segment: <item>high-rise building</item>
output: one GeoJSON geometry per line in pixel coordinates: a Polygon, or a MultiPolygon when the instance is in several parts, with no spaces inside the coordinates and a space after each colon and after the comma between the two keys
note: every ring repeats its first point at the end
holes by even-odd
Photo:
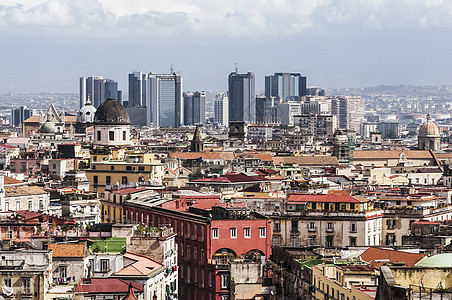
{"type": "Polygon", "coordinates": [[[184,115],[182,93],[182,76],[178,73],[173,72],[170,74],[161,74],[149,73],[149,86],[150,96],[149,103],[147,103],[147,120],[148,124],[158,127],[178,127],[184,124],[184,115]]]}
{"type": "Polygon", "coordinates": [[[306,83],[306,78],[299,73],[276,73],[273,75],[265,76],[265,96],[270,96],[274,97],[277,96],[281,97],[285,99],[304,96],[307,94],[306,83]]]}
{"type": "Polygon", "coordinates": [[[16,108],[11,110],[11,125],[14,126],[20,126],[23,122],[25,120],[29,118],[33,115],[33,111],[25,106],[20,106],[22,107],[16,108]]]}
{"type": "Polygon", "coordinates": [[[184,124],[186,125],[201,124],[205,123],[205,105],[206,93],[203,91],[197,91],[195,92],[187,92],[183,93],[184,101],[184,124]]]}
{"type": "Polygon", "coordinates": [[[228,125],[229,116],[228,111],[229,110],[228,97],[226,93],[220,93],[215,96],[214,103],[214,123],[224,126],[228,125]]]}
{"type": "Polygon", "coordinates": [[[255,86],[255,77],[253,73],[249,72],[245,74],[239,74],[236,67],[236,71],[231,73],[229,76],[228,80],[229,114],[229,121],[242,121],[250,123],[254,123],[256,116],[256,109],[255,86]]]}
{"type": "Polygon", "coordinates": [[[358,133],[360,132],[361,126],[364,121],[364,100],[359,96],[338,96],[336,97],[330,97],[327,99],[331,99],[332,114],[337,116],[338,124],[338,128],[344,129],[358,133]]]}
{"type": "Polygon", "coordinates": [[[144,74],[138,71],[134,71],[133,73],[129,74],[129,84],[128,82],[129,94],[128,107],[145,107],[149,101],[150,94],[149,87],[148,74],[144,74]]]}
{"type": "Polygon", "coordinates": [[[110,98],[120,101],[119,97],[122,95],[122,92],[118,90],[118,83],[110,79],[105,79],[100,76],[95,76],[91,77],[80,77],[80,108],[84,106],[89,97],[91,102],[94,107],[98,108],[101,103],[110,98]]]}

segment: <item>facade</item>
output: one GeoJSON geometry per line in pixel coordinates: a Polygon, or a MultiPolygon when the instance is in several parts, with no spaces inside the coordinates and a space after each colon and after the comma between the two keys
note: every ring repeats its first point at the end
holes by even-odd
{"type": "Polygon", "coordinates": [[[156,127],[180,127],[184,122],[184,106],[182,94],[182,78],[180,74],[174,72],[170,74],[161,74],[149,73],[149,87],[150,93],[149,102],[147,105],[147,123],[156,127]]]}
{"type": "Polygon", "coordinates": [[[383,122],[379,124],[378,125],[378,132],[382,133],[381,134],[381,137],[385,139],[388,138],[399,138],[400,136],[402,127],[400,123],[396,122],[383,122]]]}
{"type": "Polygon", "coordinates": [[[194,92],[183,92],[184,104],[184,125],[204,124],[206,116],[205,113],[205,107],[206,93],[203,91],[198,91],[194,92]]]}
{"type": "Polygon", "coordinates": [[[359,96],[338,96],[329,98],[331,100],[332,114],[337,116],[338,124],[338,128],[341,128],[358,133],[360,132],[361,126],[364,121],[364,100],[359,96]]]}
{"type": "Polygon", "coordinates": [[[215,96],[214,103],[214,123],[218,124],[222,126],[226,126],[228,125],[229,117],[229,106],[228,95],[225,93],[220,93],[215,96]]]}
{"type": "Polygon", "coordinates": [[[108,99],[115,99],[121,103],[122,103],[122,92],[118,88],[118,83],[110,79],[105,79],[100,76],[95,76],[91,77],[80,77],[80,107],[81,109],[90,98],[93,106],[97,108],[105,101],[108,99]]]}
{"type": "Polygon", "coordinates": [[[138,71],[134,71],[133,73],[129,74],[128,80],[128,86],[129,98],[128,102],[127,107],[145,107],[149,102],[150,93],[149,86],[149,79],[148,75],[138,71]]]}
{"type": "Polygon", "coordinates": [[[178,298],[183,299],[229,299],[229,286],[230,278],[228,260],[245,255],[257,255],[269,258],[271,248],[270,223],[268,219],[258,214],[250,213],[242,214],[243,208],[238,209],[214,207],[210,210],[197,209],[193,207],[186,211],[178,211],[149,206],[146,202],[128,201],[124,206],[126,222],[158,226],[164,224],[171,224],[177,234],[176,241],[178,246],[179,276],[178,298]]]}
{"type": "Polygon", "coordinates": [[[306,83],[306,78],[299,73],[276,73],[272,75],[265,76],[265,96],[269,96],[273,97],[278,96],[284,99],[292,98],[305,96],[307,94],[306,83]]]}
{"type": "Polygon", "coordinates": [[[228,86],[229,108],[229,121],[242,121],[250,123],[255,123],[256,111],[255,86],[255,77],[253,73],[249,72],[245,74],[239,74],[237,69],[236,72],[231,73],[228,78],[228,86]]]}
{"type": "Polygon", "coordinates": [[[315,139],[332,139],[335,132],[336,132],[337,126],[336,116],[331,115],[315,114],[309,114],[307,115],[295,116],[294,120],[294,124],[300,128],[300,133],[303,135],[311,136],[315,139]]]}

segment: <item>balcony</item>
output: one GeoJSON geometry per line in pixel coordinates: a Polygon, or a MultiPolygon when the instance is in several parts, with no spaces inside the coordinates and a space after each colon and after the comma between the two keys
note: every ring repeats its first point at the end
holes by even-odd
{"type": "Polygon", "coordinates": [[[334,228],[326,228],[326,232],[329,233],[333,233],[334,232],[334,228]]]}

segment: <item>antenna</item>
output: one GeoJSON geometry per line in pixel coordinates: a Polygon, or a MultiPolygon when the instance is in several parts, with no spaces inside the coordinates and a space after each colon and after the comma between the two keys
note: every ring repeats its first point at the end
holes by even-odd
{"type": "Polygon", "coordinates": [[[170,73],[174,73],[174,63],[172,63],[170,69],[170,73]]]}
{"type": "Polygon", "coordinates": [[[238,73],[239,72],[239,68],[238,63],[235,63],[235,72],[238,73]]]}

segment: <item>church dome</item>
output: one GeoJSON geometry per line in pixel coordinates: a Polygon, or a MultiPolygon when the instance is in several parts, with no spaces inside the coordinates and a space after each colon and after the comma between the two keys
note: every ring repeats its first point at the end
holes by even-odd
{"type": "Polygon", "coordinates": [[[57,131],[56,127],[55,126],[55,122],[49,121],[47,121],[40,127],[39,132],[42,133],[56,133],[57,131]]]}
{"type": "Polygon", "coordinates": [[[100,105],[97,110],[95,114],[94,121],[95,124],[102,124],[123,125],[130,125],[130,119],[128,114],[124,106],[114,99],[108,99],[100,105]]]}
{"type": "Polygon", "coordinates": [[[84,105],[79,111],[77,115],[77,123],[91,123],[93,122],[96,111],[96,109],[94,106],[90,105],[84,105]]]}
{"type": "Polygon", "coordinates": [[[427,115],[427,121],[420,127],[418,135],[420,137],[439,137],[440,135],[438,126],[432,121],[430,115],[427,115]]]}

